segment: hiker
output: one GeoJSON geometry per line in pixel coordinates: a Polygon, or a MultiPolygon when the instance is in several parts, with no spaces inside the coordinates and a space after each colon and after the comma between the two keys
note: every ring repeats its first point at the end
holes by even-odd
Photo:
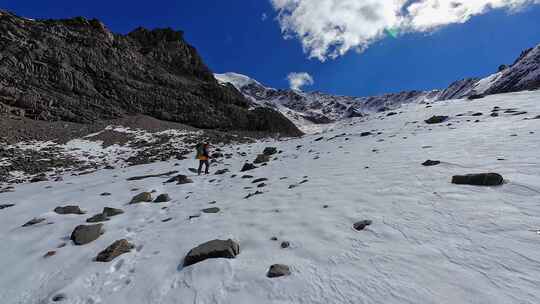
{"type": "Polygon", "coordinates": [[[202,143],[198,145],[197,146],[197,152],[196,159],[199,159],[198,175],[201,175],[203,165],[205,165],[205,174],[209,174],[209,150],[208,152],[209,144],[207,143],[202,143]]]}

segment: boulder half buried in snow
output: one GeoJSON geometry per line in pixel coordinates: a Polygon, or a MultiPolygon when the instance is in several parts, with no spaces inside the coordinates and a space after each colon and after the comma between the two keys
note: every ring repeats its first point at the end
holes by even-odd
{"type": "Polygon", "coordinates": [[[446,116],[432,116],[432,117],[424,121],[428,124],[436,124],[445,122],[450,117],[446,116]]]}
{"type": "Polygon", "coordinates": [[[186,256],[183,265],[186,266],[192,265],[210,258],[234,258],[238,255],[240,251],[239,244],[229,238],[228,240],[213,240],[200,245],[190,250],[186,256]]]}
{"type": "Polygon", "coordinates": [[[504,179],[500,174],[496,173],[482,173],[478,174],[457,175],[452,177],[452,183],[455,184],[465,185],[488,186],[494,186],[503,185],[504,179]]]}

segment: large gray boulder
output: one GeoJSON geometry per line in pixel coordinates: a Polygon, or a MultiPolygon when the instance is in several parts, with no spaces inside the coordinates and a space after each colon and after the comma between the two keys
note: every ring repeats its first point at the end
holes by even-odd
{"type": "Polygon", "coordinates": [[[130,243],[125,239],[121,239],[116,241],[104,250],[97,255],[96,260],[96,261],[101,262],[109,262],[121,255],[130,252],[134,247],[134,245],[130,243]]]}
{"type": "Polygon", "coordinates": [[[103,232],[102,228],[104,224],[97,224],[93,225],[80,225],[75,228],[71,235],[70,239],[77,245],[84,245],[89,243],[97,239],[103,232]]]}
{"type": "Polygon", "coordinates": [[[55,208],[54,211],[55,212],[58,214],[65,215],[70,214],[81,215],[86,213],[85,211],[81,210],[79,206],[71,205],[67,205],[69,206],[60,206],[55,208]]]}
{"type": "Polygon", "coordinates": [[[290,271],[289,266],[282,264],[273,264],[275,265],[271,265],[267,273],[267,277],[272,278],[280,277],[289,275],[290,273],[290,271]]]}
{"type": "Polygon", "coordinates": [[[226,240],[217,240],[217,239],[205,243],[198,246],[190,250],[186,256],[183,265],[186,266],[192,265],[210,258],[234,258],[240,253],[240,249],[239,244],[234,241],[230,239],[226,240]]]}
{"type": "Polygon", "coordinates": [[[130,202],[130,204],[135,204],[145,202],[152,202],[152,196],[150,192],[143,192],[139,194],[135,196],[134,196],[130,202]]]}
{"type": "Polygon", "coordinates": [[[478,174],[457,175],[452,177],[452,184],[458,184],[462,185],[464,184],[468,185],[485,186],[494,186],[503,185],[504,179],[500,174],[496,173],[482,173],[478,174]]]}

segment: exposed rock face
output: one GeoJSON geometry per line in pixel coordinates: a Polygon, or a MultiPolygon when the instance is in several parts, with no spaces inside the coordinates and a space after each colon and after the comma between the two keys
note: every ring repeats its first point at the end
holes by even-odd
{"type": "Polygon", "coordinates": [[[500,75],[498,78],[490,87],[486,92],[488,94],[494,94],[519,91],[540,89],[540,44],[535,47],[528,49],[522,52],[518,59],[510,66],[500,71],[500,75]]]}
{"type": "Polygon", "coordinates": [[[98,20],[87,20],[81,17],[63,20],[43,20],[35,21],[19,17],[3,11],[0,15],[0,40],[2,47],[0,58],[0,107],[3,112],[39,120],[89,123],[104,119],[112,119],[133,114],[144,114],[163,120],[179,122],[200,128],[276,132],[285,135],[301,135],[300,131],[282,115],[272,109],[255,109],[250,112],[248,101],[232,86],[219,84],[194,48],[183,39],[183,32],[170,29],[147,30],[141,27],[126,35],[113,34],[98,20]]]}

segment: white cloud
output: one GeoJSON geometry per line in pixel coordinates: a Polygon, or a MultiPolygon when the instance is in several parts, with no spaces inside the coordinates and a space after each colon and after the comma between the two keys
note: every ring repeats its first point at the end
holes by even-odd
{"type": "Polygon", "coordinates": [[[454,23],[464,23],[472,17],[486,12],[493,9],[507,9],[511,11],[516,11],[528,5],[540,3],[540,0],[270,0],[274,8],[278,13],[278,18],[282,31],[286,38],[298,38],[302,43],[304,50],[310,58],[316,58],[322,61],[340,56],[351,50],[362,51],[372,43],[384,37],[386,29],[396,29],[402,32],[423,32],[432,30],[442,26],[454,23]]]}
{"type": "Polygon", "coordinates": [[[266,21],[268,19],[268,15],[266,13],[262,13],[261,18],[262,21],[266,21]]]}
{"type": "Polygon", "coordinates": [[[312,76],[305,72],[302,72],[298,73],[294,72],[288,74],[287,79],[288,79],[290,88],[294,90],[301,90],[301,88],[307,85],[313,85],[314,83],[312,76]]]}

